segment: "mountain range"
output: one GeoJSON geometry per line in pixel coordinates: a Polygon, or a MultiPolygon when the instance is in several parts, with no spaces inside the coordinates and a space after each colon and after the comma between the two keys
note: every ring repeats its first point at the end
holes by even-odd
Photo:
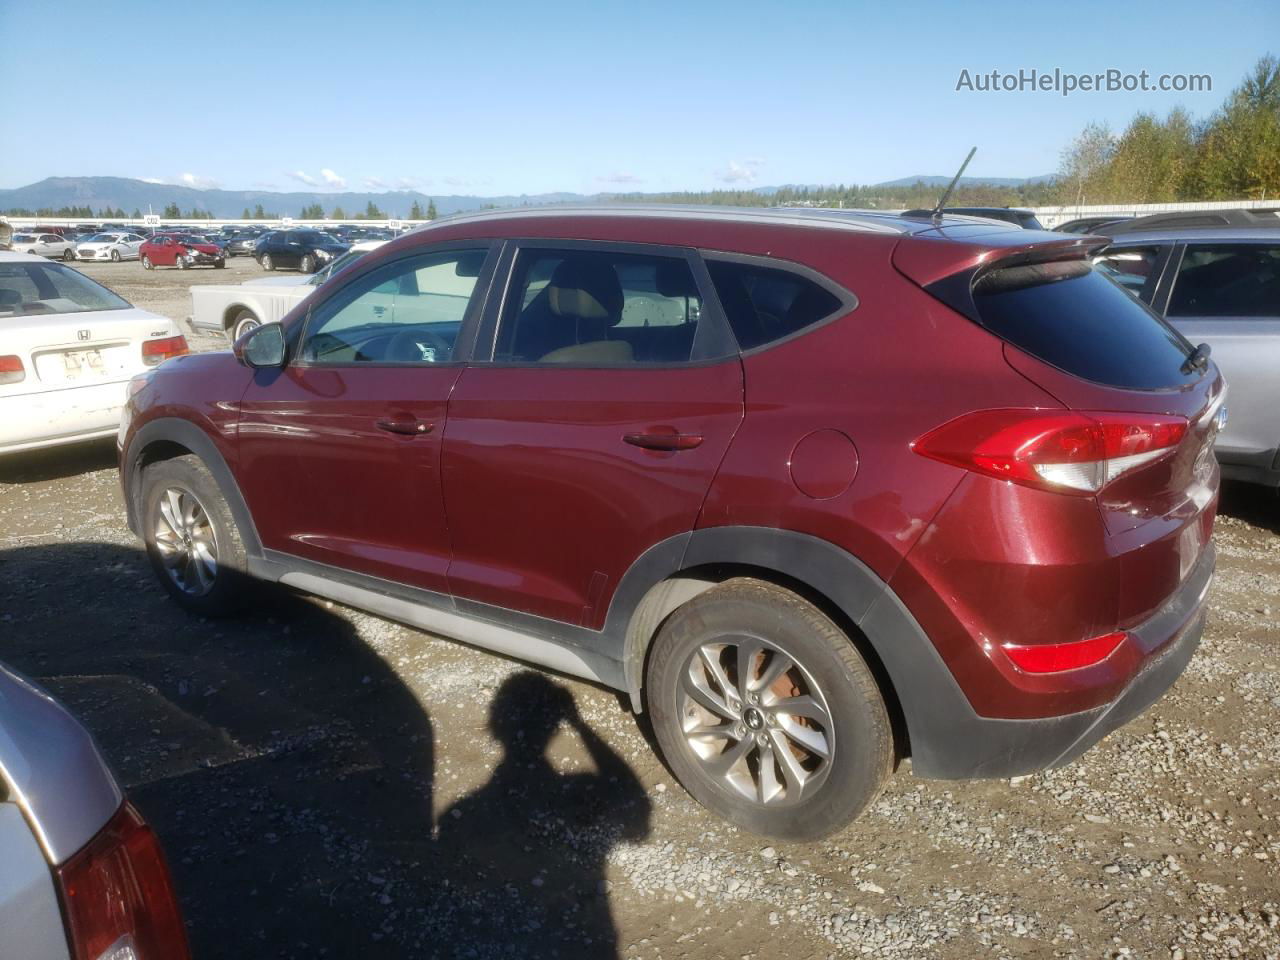
{"type": "MultiPolygon", "coordinates": [[[[371,202],[391,217],[406,217],[415,202],[424,210],[433,201],[440,215],[484,208],[583,202],[610,195],[561,192],[534,194],[487,196],[426,194],[419,191],[343,192],[200,189],[128,178],[91,176],[87,177],[51,177],[23,187],[0,190],[0,211],[19,209],[32,210],[90,206],[96,211],[105,208],[158,213],[173,202],[185,213],[195,208],[218,218],[238,218],[246,208],[252,210],[260,203],[267,212],[294,217],[305,207],[319,203],[327,213],[340,205],[349,217],[364,211],[371,202]]],[[[1052,176],[1029,178],[963,178],[960,183],[1012,186],[1052,179],[1052,176]]],[[[930,186],[949,184],[951,177],[923,175],[876,184],[885,187],[905,187],[920,182],[930,186]]],[[[754,192],[768,196],[783,187],[754,187],[754,192]]]]}

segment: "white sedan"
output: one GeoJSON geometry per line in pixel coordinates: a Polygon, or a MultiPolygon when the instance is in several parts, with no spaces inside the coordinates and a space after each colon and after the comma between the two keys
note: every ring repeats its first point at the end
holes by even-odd
{"type": "Polygon", "coordinates": [[[109,290],[70,267],[25,253],[0,252],[0,454],[116,435],[129,380],[171,357],[188,353],[188,345],[173,320],[132,306],[109,290]]]}
{"type": "Polygon", "coordinates": [[[195,331],[221,333],[233,342],[245,333],[264,323],[278,321],[326,280],[369,251],[381,246],[388,241],[361,241],[316,273],[260,278],[238,284],[195,285],[190,288],[192,300],[191,326],[195,331]]]}
{"type": "Polygon", "coordinates": [[[79,243],[76,248],[76,257],[81,260],[108,260],[116,262],[129,259],[138,259],[140,247],[145,239],[137,234],[108,232],[94,235],[87,241],[79,243]]]}
{"type": "Polygon", "coordinates": [[[12,250],[41,256],[59,258],[69,261],[76,259],[75,243],[56,234],[48,233],[16,233],[10,243],[12,250]]]}

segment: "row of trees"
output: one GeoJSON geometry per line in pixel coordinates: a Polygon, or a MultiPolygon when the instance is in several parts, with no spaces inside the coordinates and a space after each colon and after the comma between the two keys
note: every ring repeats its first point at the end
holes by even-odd
{"type": "MultiPolygon", "coordinates": [[[[131,217],[121,208],[102,207],[96,212],[88,205],[82,206],[65,206],[58,208],[45,207],[34,210],[27,208],[12,208],[2,211],[8,215],[22,217],[44,217],[60,219],[123,219],[131,217]]],[[[135,209],[131,218],[138,219],[142,217],[141,212],[135,209]]]]}
{"type": "MultiPolygon", "coordinates": [[[[361,219],[380,220],[389,219],[388,215],[373,202],[369,200],[363,212],[357,212],[349,217],[343,207],[335,206],[327,218],[334,220],[361,219]]],[[[414,200],[408,216],[409,220],[425,220],[434,219],[437,215],[433,198],[424,210],[418,201],[414,200]]],[[[323,208],[318,202],[301,208],[298,219],[304,220],[318,220],[327,219],[323,208]]],[[[249,219],[247,207],[244,219],[249,219]]]]}

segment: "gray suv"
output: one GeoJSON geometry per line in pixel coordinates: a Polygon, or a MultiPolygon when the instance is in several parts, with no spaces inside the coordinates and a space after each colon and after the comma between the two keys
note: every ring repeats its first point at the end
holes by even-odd
{"type": "Polygon", "coordinates": [[[1167,215],[1137,219],[1095,230],[1114,239],[1095,262],[1194,343],[1207,343],[1229,386],[1229,420],[1217,439],[1217,454],[1224,476],[1280,488],[1280,217],[1250,213],[1249,217],[1227,218],[1233,223],[1169,224],[1167,215]]]}

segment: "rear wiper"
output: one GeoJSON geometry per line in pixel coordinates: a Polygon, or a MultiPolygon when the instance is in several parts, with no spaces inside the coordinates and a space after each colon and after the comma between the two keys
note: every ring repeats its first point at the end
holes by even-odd
{"type": "Polygon", "coordinates": [[[1182,374],[1190,374],[1193,370],[1206,370],[1211,350],[1210,344],[1203,343],[1198,344],[1180,367],[1182,374]]]}

